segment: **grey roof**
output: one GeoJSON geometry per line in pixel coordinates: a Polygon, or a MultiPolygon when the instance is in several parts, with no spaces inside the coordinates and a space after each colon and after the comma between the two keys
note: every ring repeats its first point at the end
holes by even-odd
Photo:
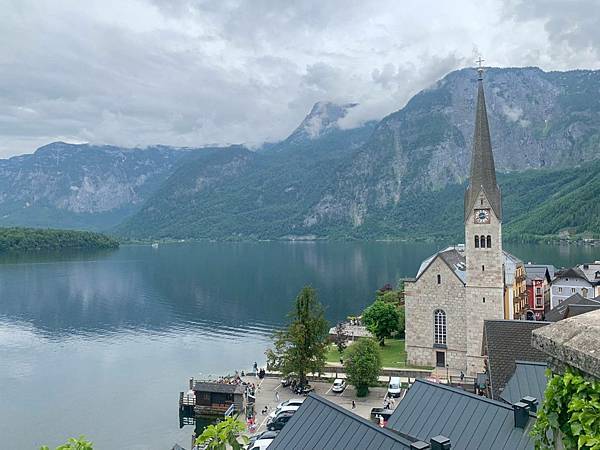
{"type": "Polygon", "coordinates": [[[581,264],[577,266],[584,274],[589,282],[593,284],[600,284],[600,262],[591,263],[581,264]]]}
{"type": "Polygon", "coordinates": [[[198,391],[216,393],[241,394],[245,392],[244,386],[239,384],[231,384],[223,383],[211,382],[195,381],[193,388],[194,391],[198,391]]]}
{"type": "Polygon", "coordinates": [[[600,297],[593,299],[586,298],[577,293],[560,302],[555,308],[554,308],[545,314],[545,320],[549,322],[556,322],[565,318],[575,316],[594,309],[600,308],[600,297]],[[587,308],[579,309],[577,306],[586,306],[587,308]],[[572,309],[572,305],[577,307],[572,309]]]}
{"type": "Polygon", "coordinates": [[[501,399],[511,404],[519,401],[526,396],[530,396],[536,398],[541,406],[543,400],[546,387],[548,381],[545,373],[547,368],[547,364],[539,362],[516,361],[516,369],[500,396],[501,399]]]}
{"type": "Polygon", "coordinates": [[[535,279],[541,279],[546,278],[550,281],[552,279],[548,267],[544,265],[536,265],[526,264],[524,266],[526,274],[526,279],[529,281],[535,279]]]}
{"type": "Polygon", "coordinates": [[[483,354],[487,356],[488,372],[492,399],[499,399],[504,388],[515,371],[517,360],[522,361],[545,362],[547,357],[540,351],[532,347],[532,330],[548,325],[550,322],[516,320],[485,320],[484,324],[483,343],[483,354]]]}
{"type": "Polygon", "coordinates": [[[411,441],[400,436],[395,432],[382,428],[367,420],[323,398],[311,393],[282,430],[269,446],[269,450],[288,449],[333,449],[342,450],[409,449],[411,441]]]}
{"type": "Polygon", "coordinates": [[[514,427],[514,413],[511,405],[468,393],[460,389],[421,380],[417,380],[409,390],[389,420],[387,426],[405,435],[428,442],[432,436],[441,435],[450,438],[452,449],[534,449],[534,444],[528,433],[534,421],[530,420],[527,427],[523,429],[514,427]]]}
{"type": "Polygon", "coordinates": [[[438,256],[444,261],[456,276],[460,279],[463,284],[466,283],[466,259],[464,255],[464,246],[450,246],[434,254],[422,262],[417,273],[416,279],[418,279],[438,256]]]}
{"type": "Polygon", "coordinates": [[[555,272],[555,279],[558,278],[580,278],[586,281],[588,281],[587,277],[586,276],[582,270],[577,267],[573,267],[561,270],[555,272]]]}
{"type": "Polygon", "coordinates": [[[502,220],[501,197],[500,189],[497,184],[494,161],[491,143],[487,113],[482,79],[480,77],[478,81],[478,91],[476,111],[475,126],[469,181],[469,185],[465,193],[465,220],[467,219],[478,197],[480,191],[482,188],[497,217],[502,220]]]}

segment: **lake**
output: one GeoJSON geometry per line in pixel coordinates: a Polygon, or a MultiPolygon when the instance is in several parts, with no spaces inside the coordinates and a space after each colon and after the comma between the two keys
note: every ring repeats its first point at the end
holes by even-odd
{"type": "MultiPolygon", "coordinates": [[[[423,259],[444,246],[440,244],[371,242],[367,243],[292,242],[288,243],[205,243],[161,245],[157,250],[146,246],[125,246],[116,251],[0,257],[0,432],[2,449],[35,449],[44,444],[56,446],[68,437],[83,434],[95,443],[97,449],[169,449],[176,442],[189,449],[192,427],[178,428],[178,393],[186,388],[188,378],[250,369],[255,360],[261,364],[273,330],[282,325],[298,290],[307,283],[315,287],[332,323],[360,311],[372,301],[376,288],[414,274],[423,259]]],[[[566,266],[586,261],[600,260],[600,248],[535,245],[506,245],[507,249],[525,261],[566,266]]]]}

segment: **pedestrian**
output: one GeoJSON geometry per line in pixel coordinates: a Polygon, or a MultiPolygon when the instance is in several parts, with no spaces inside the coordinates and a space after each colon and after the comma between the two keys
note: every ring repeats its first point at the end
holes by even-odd
{"type": "Polygon", "coordinates": [[[465,375],[463,371],[461,370],[460,374],[460,378],[461,382],[465,380],[464,379],[465,375]]]}
{"type": "Polygon", "coordinates": [[[275,396],[278,403],[280,399],[279,393],[278,391],[275,391],[275,396]]]}
{"type": "Polygon", "coordinates": [[[354,400],[352,400],[352,409],[355,409],[356,408],[356,404],[354,400]]]}

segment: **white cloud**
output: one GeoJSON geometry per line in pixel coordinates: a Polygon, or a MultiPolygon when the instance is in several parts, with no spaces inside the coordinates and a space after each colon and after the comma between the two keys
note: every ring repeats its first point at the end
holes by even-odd
{"type": "Polygon", "coordinates": [[[545,69],[598,68],[598,24],[594,0],[560,1],[481,0],[475,7],[470,0],[420,2],[416,0],[348,0],[283,2],[276,0],[154,0],[3,0],[0,33],[0,156],[29,152],[52,140],[85,141],[131,146],[161,143],[179,146],[196,146],[209,143],[258,142],[283,138],[297,126],[315,101],[359,102],[340,123],[347,128],[367,120],[378,119],[402,107],[410,97],[453,69],[472,64],[474,53],[482,52],[488,65],[505,66],[538,65],[545,69]]]}

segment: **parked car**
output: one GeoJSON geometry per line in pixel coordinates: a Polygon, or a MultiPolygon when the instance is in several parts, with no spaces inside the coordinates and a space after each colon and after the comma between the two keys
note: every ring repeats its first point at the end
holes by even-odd
{"type": "Polygon", "coordinates": [[[279,413],[284,412],[295,412],[299,407],[299,405],[294,405],[290,406],[283,406],[282,408],[278,409],[275,410],[270,413],[267,420],[267,423],[270,423],[279,413]]]}
{"type": "Polygon", "coordinates": [[[303,398],[293,398],[288,400],[280,402],[277,406],[276,409],[280,409],[284,407],[285,406],[301,406],[305,399],[303,398]]]}
{"type": "Polygon", "coordinates": [[[280,380],[283,387],[287,387],[292,385],[296,380],[296,375],[294,374],[290,374],[284,377],[280,380]]]}
{"type": "Polygon", "coordinates": [[[305,385],[297,385],[294,389],[294,393],[298,394],[307,395],[314,389],[311,385],[307,384],[305,385]]]}
{"type": "Polygon", "coordinates": [[[268,431],[268,430],[261,433],[257,434],[253,436],[249,439],[249,443],[247,446],[248,449],[253,449],[254,447],[254,443],[259,440],[262,440],[273,439],[278,435],[279,431],[278,430],[268,431]]]}
{"type": "Polygon", "coordinates": [[[255,441],[253,445],[249,447],[247,447],[251,450],[266,450],[271,443],[272,443],[273,439],[260,439],[256,441],[255,441]]]}
{"type": "Polygon", "coordinates": [[[293,415],[295,411],[282,411],[269,423],[267,425],[267,430],[281,430],[285,425],[290,420],[293,415]]]}
{"type": "Polygon", "coordinates": [[[335,379],[332,387],[332,391],[336,393],[339,393],[343,392],[346,388],[346,382],[342,379],[335,379]]]}
{"type": "Polygon", "coordinates": [[[398,377],[390,377],[389,383],[388,386],[387,395],[390,397],[399,397],[402,391],[401,386],[400,378],[398,377]]]}

